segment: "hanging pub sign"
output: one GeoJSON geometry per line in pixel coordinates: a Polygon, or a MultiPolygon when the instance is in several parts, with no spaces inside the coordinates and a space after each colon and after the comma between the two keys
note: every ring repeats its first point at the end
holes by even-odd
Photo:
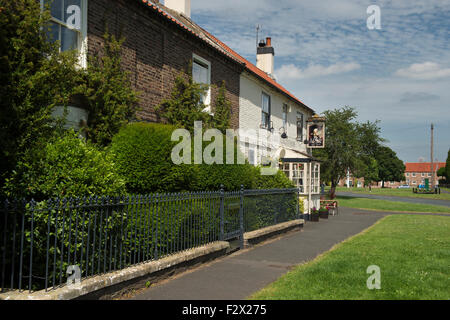
{"type": "Polygon", "coordinates": [[[325,118],[314,115],[313,117],[307,120],[307,129],[308,139],[306,142],[308,148],[325,148],[325,118]]]}

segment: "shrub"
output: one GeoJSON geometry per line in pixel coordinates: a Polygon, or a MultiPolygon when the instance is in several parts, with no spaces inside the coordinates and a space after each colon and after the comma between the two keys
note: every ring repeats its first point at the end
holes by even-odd
{"type": "Polygon", "coordinates": [[[132,193],[143,194],[158,192],[178,192],[192,190],[196,189],[197,170],[193,165],[175,165],[171,159],[171,154],[173,147],[178,143],[171,141],[171,136],[175,127],[168,125],[149,123],[134,123],[126,126],[114,137],[111,146],[111,150],[115,157],[119,172],[125,180],[128,191],[132,193]]]}
{"type": "Polygon", "coordinates": [[[125,183],[118,175],[111,154],[98,150],[95,146],[80,139],[72,129],[60,135],[51,138],[49,142],[41,141],[37,143],[37,147],[28,150],[17,166],[14,172],[5,184],[4,191],[8,197],[23,197],[29,199],[33,198],[37,201],[41,201],[56,197],[78,197],[96,195],[102,195],[117,196],[125,193],[125,183]]]}
{"type": "Polygon", "coordinates": [[[254,178],[253,189],[274,189],[293,188],[295,187],[294,183],[281,171],[277,171],[276,175],[261,175],[261,167],[255,167],[254,170],[254,178]]]}

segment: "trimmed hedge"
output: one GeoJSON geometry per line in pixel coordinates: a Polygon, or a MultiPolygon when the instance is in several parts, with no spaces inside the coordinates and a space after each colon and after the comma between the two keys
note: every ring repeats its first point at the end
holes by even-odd
{"type": "MultiPolygon", "coordinates": [[[[261,168],[252,166],[247,162],[243,164],[214,164],[210,165],[204,164],[199,165],[189,164],[174,165],[171,158],[172,149],[180,142],[171,141],[172,132],[177,128],[171,125],[151,123],[134,123],[126,126],[114,137],[111,147],[111,151],[114,155],[118,170],[125,180],[128,192],[138,194],[147,194],[157,192],[213,191],[219,190],[222,184],[226,191],[240,190],[242,184],[245,189],[293,188],[293,183],[280,171],[274,176],[261,176],[261,168]]],[[[235,159],[240,151],[236,142],[234,146],[235,159]]],[[[210,142],[203,142],[203,149],[207,147],[210,142]]],[[[226,145],[224,139],[224,163],[225,161],[226,145]]]]}
{"type": "Polygon", "coordinates": [[[123,128],[113,139],[111,146],[111,150],[115,157],[119,172],[125,180],[127,188],[130,193],[143,194],[147,194],[157,192],[179,192],[191,190],[195,190],[197,183],[197,170],[194,166],[186,165],[174,165],[171,159],[171,153],[173,148],[178,142],[171,142],[171,136],[175,127],[168,125],[152,123],[132,123],[123,128]]]}

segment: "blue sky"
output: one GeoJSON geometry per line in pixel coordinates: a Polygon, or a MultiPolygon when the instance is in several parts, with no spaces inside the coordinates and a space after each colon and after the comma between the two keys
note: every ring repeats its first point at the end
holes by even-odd
{"type": "Polygon", "coordinates": [[[381,120],[382,136],[389,140],[388,144],[403,161],[414,162],[421,158],[430,161],[430,126],[432,121],[435,125],[435,158],[445,162],[450,144],[450,0],[385,0],[381,1],[357,0],[244,0],[192,0],[192,19],[253,63],[256,59],[256,24],[262,25],[260,37],[270,36],[275,50],[275,73],[277,80],[306,104],[318,112],[347,105],[357,108],[360,121],[381,120]],[[381,30],[368,30],[366,22],[368,5],[377,4],[381,10],[381,30]]]}

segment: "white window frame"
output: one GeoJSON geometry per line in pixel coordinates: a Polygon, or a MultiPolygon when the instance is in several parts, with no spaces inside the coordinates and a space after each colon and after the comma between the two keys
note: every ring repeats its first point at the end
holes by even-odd
{"type": "Polygon", "coordinates": [[[296,140],[300,142],[304,141],[303,140],[304,134],[304,114],[298,111],[297,110],[296,119],[296,140]],[[300,120],[301,122],[301,136],[298,135],[299,128],[298,124],[300,120]]]}
{"type": "MultiPolygon", "coordinates": [[[[80,0],[81,8],[81,29],[77,32],[79,33],[78,40],[79,60],[79,64],[81,68],[87,68],[87,61],[88,41],[87,37],[88,21],[88,0],[80,0]]],[[[67,23],[56,18],[52,17],[50,21],[51,21],[60,25],[67,27],[67,23]]],[[[41,8],[43,11],[44,7],[44,0],[40,0],[41,8]]],[[[58,0],[53,0],[56,1],[58,0]]]]}
{"type": "Polygon", "coordinates": [[[194,53],[192,63],[196,63],[200,65],[206,66],[208,68],[207,77],[207,82],[208,83],[204,84],[208,86],[208,89],[204,98],[204,103],[206,107],[203,111],[209,113],[210,115],[214,115],[214,114],[211,109],[211,62],[199,56],[194,53]]]}
{"type": "Polygon", "coordinates": [[[262,90],[261,97],[261,123],[260,128],[269,130],[270,131],[271,130],[271,126],[272,100],[270,95],[263,91],[262,90]],[[268,97],[269,104],[268,109],[269,109],[268,112],[265,112],[263,108],[264,102],[263,104],[264,98],[264,96],[268,97]],[[266,126],[264,126],[263,121],[263,116],[267,114],[268,115],[267,120],[266,126]]]}
{"type": "Polygon", "coordinates": [[[287,131],[288,127],[288,119],[289,109],[289,105],[285,103],[283,103],[282,108],[282,125],[285,131],[287,131]]]}
{"type": "Polygon", "coordinates": [[[406,177],[409,177],[409,173],[406,173],[406,177]]]}

